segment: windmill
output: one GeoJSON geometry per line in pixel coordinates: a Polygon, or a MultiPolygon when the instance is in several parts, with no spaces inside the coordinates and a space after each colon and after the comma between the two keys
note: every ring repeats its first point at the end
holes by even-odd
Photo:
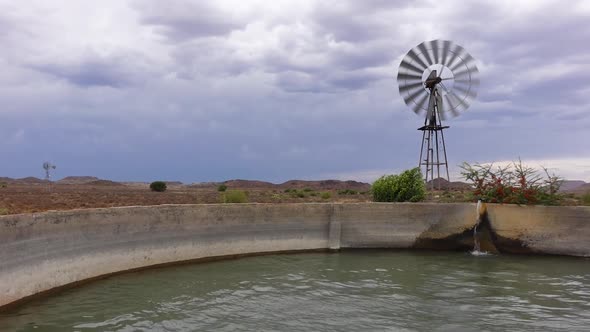
{"type": "Polygon", "coordinates": [[[449,41],[443,40],[432,40],[420,44],[410,50],[401,61],[397,78],[400,94],[408,106],[417,114],[424,117],[424,125],[417,129],[423,132],[422,142],[418,167],[424,170],[426,182],[434,180],[435,170],[437,178],[440,178],[441,165],[446,171],[447,182],[449,179],[448,163],[443,130],[450,127],[442,125],[442,120],[457,116],[468,108],[470,104],[477,96],[477,88],[479,84],[478,73],[474,58],[466,52],[464,48],[449,41]]]}
{"type": "Polygon", "coordinates": [[[45,180],[50,181],[51,176],[50,172],[52,169],[56,169],[56,166],[48,162],[44,162],[43,164],[43,168],[45,171],[45,180]]]}

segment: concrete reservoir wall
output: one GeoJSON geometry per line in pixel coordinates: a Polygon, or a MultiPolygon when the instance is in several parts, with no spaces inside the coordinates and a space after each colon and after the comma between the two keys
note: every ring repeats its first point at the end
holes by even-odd
{"type": "Polygon", "coordinates": [[[477,213],[475,204],[381,203],[364,203],[326,204],[230,204],[208,205],[171,205],[79,210],[4,216],[0,217],[0,308],[36,294],[88,279],[123,271],[157,265],[214,257],[247,254],[304,250],[352,248],[417,248],[467,250],[473,248],[473,229],[477,222],[483,249],[499,252],[556,254],[580,256],[590,256],[590,207],[527,207],[491,205],[477,213]]]}

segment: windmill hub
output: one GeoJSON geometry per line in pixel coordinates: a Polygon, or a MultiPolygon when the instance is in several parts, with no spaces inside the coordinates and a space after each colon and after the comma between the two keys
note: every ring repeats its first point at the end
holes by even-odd
{"type": "Polygon", "coordinates": [[[475,99],[479,83],[478,70],[475,64],[475,59],[464,50],[464,48],[449,41],[435,40],[419,44],[408,52],[401,62],[397,78],[400,93],[405,102],[415,113],[424,117],[424,125],[417,129],[423,131],[422,145],[420,154],[419,165],[425,172],[425,181],[434,180],[434,169],[439,178],[441,166],[446,169],[446,176],[449,181],[448,165],[443,130],[450,127],[442,125],[442,120],[459,115],[463,111],[467,110],[471,101],[475,99]]]}

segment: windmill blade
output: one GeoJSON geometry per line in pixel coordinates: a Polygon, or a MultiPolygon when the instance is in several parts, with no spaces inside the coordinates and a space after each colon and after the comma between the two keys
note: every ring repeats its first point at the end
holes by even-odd
{"type": "Polygon", "coordinates": [[[418,114],[422,110],[424,110],[424,105],[429,98],[429,94],[424,94],[422,98],[414,105],[413,110],[414,112],[418,114]]]}
{"type": "Polygon", "coordinates": [[[462,93],[462,95],[463,95],[472,99],[473,99],[477,96],[477,92],[472,89],[471,88],[471,87],[466,88],[464,87],[455,85],[453,88],[453,89],[458,91],[462,93]]]}
{"type": "Polygon", "coordinates": [[[419,57],[415,50],[416,49],[412,49],[407,53],[406,57],[408,57],[415,62],[421,66],[419,71],[421,72],[429,66],[419,57]]]}
{"type": "Polygon", "coordinates": [[[420,96],[421,95],[428,95],[428,94],[424,89],[420,88],[421,89],[417,89],[409,95],[403,96],[403,98],[405,102],[408,106],[413,106],[411,105],[416,99],[416,98],[420,96]]]}
{"type": "Polygon", "coordinates": [[[447,116],[449,113],[454,117],[458,116],[459,114],[459,113],[456,108],[457,108],[457,105],[453,105],[452,101],[451,100],[448,96],[450,95],[448,94],[446,95],[444,95],[443,98],[445,101],[446,108],[445,106],[445,108],[447,116]]]}
{"type": "Polygon", "coordinates": [[[436,94],[437,104],[439,116],[440,116],[441,120],[445,120],[447,119],[445,110],[445,106],[443,102],[443,98],[440,92],[436,94]]]}
{"type": "Polygon", "coordinates": [[[456,95],[454,91],[452,91],[447,95],[451,97],[450,98],[454,99],[457,103],[456,105],[460,106],[464,108],[463,110],[467,109],[469,105],[464,99],[465,98],[460,98],[460,97],[456,95]]]}
{"type": "Polygon", "coordinates": [[[403,80],[420,81],[420,83],[422,79],[422,75],[412,74],[405,73],[399,72],[397,78],[398,82],[403,80]]]}
{"type": "Polygon", "coordinates": [[[452,42],[444,40],[446,41],[442,41],[442,61],[441,63],[446,66],[446,62],[449,55],[449,50],[451,46],[451,43],[452,42]]]}
{"type": "Polygon", "coordinates": [[[469,67],[469,66],[475,62],[475,60],[472,56],[467,53],[465,53],[461,55],[460,58],[461,61],[449,68],[453,71],[455,71],[460,68],[461,65],[465,65],[468,69],[469,67]]]}
{"type": "Polygon", "coordinates": [[[449,50],[451,56],[450,57],[448,60],[448,62],[444,63],[444,65],[450,68],[451,66],[454,62],[464,51],[464,50],[461,46],[453,44],[450,46],[453,48],[449,50]]]}
{"type": "Polygon", "coordinates": [[[415,72],[420,74],[424,71],[425,67],[421,69],[419,67],[415,66],[408,61],[408,60],[404,58],[400,64],[400,67],[405,69],[409,71],[415,72]]]}
{"type": "Polygon", "coordinates": [[[473,68],[467,67],[464,68],[460,70],[453,70],[453,75],[455,78],[470,77],[475,76],[479,74],[479,72],[476,67],[471,67],[473,68]]]}
{"type": "Polygon", "coordinates": [[[437,64],[439,63],[439,51],[441,47],[440,46],[440,40],[432,40],[431,42],[430,40],[430,45],[434,59],[434,63],[437,64]]]}
{"type": "Polygon", "coordinates": [[[404,85],[400,85],[399,88],[400,94],[404,95],[403,94],[403,93],[417,88],[421,88],[423,85],[422,81],[418,81],[420,82],[406,84],[404,85]]]}
{"type": "Polygon", "coordinates": [[[419,45],[418,44],[418,49],[419,49],[426,59],[428,64],[426,67],[427,67],[433,64],[433,61],[426,46],[426,42],[424,42],[419,45]]]}

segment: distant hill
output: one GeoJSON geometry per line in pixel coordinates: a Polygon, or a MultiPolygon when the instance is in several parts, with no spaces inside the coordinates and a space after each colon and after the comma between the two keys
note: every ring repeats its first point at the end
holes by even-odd
{"type": "Polygon", "coordinates": [[[99,180],[91,181],[82,184],[88,185],[99,186],[123,186],[125,185],[121,183],[108,180],[107,180],[97,179],[99,180]]]}
{"type": "Polygon", "coordinates": [[[14,180],[14,182],[22,184],[43,184],[47,182],[46,180],[41,179],[34,177],[24,177],[26,178],[21,178],[14,180]]]}
{"type": "Polygon", "coordinates": [[[291,180],[278,184],[264,181],[252,180],[235,179],[222,182],[209,182],[192,184],[188,187],[195,188],[211,188],[224,184],[231,189],[253,189],[257,188],[280,189],[299,189],[308,188],[316,190],[331,190],[352,189],[360,191],[366,191],[370,189],[370,184],[356,181],[326,180],[291,180]]]}
{"type": "Polygon", "coordinates": [[[100,180],[99,178],[92,176],[67,176],[62,179],[57,181],[57,183],[62,184],[85,184],[91,182],[100,180]]]}
{"type": "Polygon", "coordinates": [[[577,192],[579,188],[580,189],[584,189],[582,188],[586,185],[588,185],[585,181],[577,180],[564,180],[561,185],[560,187],[560,191],[563,192],[577,192]]]}
{"type": "Polygon", "coordinates": [[[349,180],[348,181],[334,180],[290,180],[278,185],[281,188],[308,188],[320,190],[334,190],[349,189],[353,189],[361,191],[366,191],[370,189],[371,185],[367,183],[349,180]]]}
{"type": "Polygon", "coordinates": [[[560,190],[565,192],[579,194],[584,194],[590,192],[590,183],[585,183],[581,185],[569,190],[565,191],[561,189],[560,190]]]}

